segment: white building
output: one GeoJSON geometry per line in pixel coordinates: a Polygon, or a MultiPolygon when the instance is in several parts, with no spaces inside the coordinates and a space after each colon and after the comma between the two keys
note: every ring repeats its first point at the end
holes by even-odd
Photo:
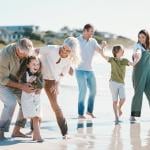
{"type": "Polygon", "coordinates": [[[35,33],[35,32],[39,32],[40,28],[39,26],[29,25],[25,25],[23,26],[0,26],[0,30],[5,30],[14,32],[18,32],[19,33],[24,32],[28,30],[35,33]]]}
{"type": "Polygon", "coordinates": [[[35,33],[39,32],[39,26],[28,25],[26,26],[0,26],[0,40],[6,43],[6,44],[12,42],[13,42],[23,37],[23,34],[26,32],[35,33]]]}

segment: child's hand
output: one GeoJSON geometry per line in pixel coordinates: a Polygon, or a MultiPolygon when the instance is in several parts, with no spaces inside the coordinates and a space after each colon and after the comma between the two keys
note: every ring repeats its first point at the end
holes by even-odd
{"type": "Polygon", "coordinates": [[[133,55],[134,59],[139,59],[140,58],[140,54],[136,53],[133,55]]]}
{"type": "Polygon", "coordinates": [[[136,51],[133,55],[133,59],[136,60],[140,60],[141,56],[141,50],[136,50],[136,51]]]}

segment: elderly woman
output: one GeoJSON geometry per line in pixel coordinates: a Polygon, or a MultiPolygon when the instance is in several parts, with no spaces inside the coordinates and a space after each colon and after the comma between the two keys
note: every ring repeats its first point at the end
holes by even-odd
{"type": "Polygon", "coordinates": [[[52,108],[55,113],[57,120],[57,122],[61,131],[63,138],[67,138],[67,135],[68,129],[66,120],[63,115],[62,111],[59,106],[57,100],[58,89],[58,85],[60,78],[66,74],[69,70],[72,63],[75,64],[79,61],[78,52],[79,48],[78,41],[76,38],[72,37],[69,37],[65,39],[63,44],[62,46],[56,45],[49,45],[41,48],[36,51],[39,52],[41,61],[42,63],[42,68],[43,78],[45,81],[45,86],[44,88],[46,93],[48,97],[52,108]]]}

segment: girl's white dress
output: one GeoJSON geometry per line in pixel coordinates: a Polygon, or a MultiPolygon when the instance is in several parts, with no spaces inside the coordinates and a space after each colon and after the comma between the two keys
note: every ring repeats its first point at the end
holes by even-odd
{"type": "MultiPolygon", "coordinates": [[[[40,94],[31,93],[27,93],[24,91],[22,91],[21,102],[22,110],[23,112],[23,116],[26,118],[39,117],[41,118],[41,110],[40,106],[41,108],[40,99],[40,94]]],[[[35,77],[35,78],[37,77],[33,75],[29,76],[28,72],[26,72],[26,77],[27,83],[31,78],[35,77]]]]}

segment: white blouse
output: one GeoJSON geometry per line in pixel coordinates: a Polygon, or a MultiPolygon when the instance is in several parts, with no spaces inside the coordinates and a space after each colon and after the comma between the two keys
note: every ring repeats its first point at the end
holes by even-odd
{"type": "Polygon", "coordinates": [[[56,45],[50,45],[40,48],[39,52],[40,58],[42,65],[42,69],[43,79],[52,80],[54,80],[59,81],[61,76],[59,75],[61,74],[65,75],[68,72],[71,65],[71,62],[69,58],[68,57],[66,58],[61,58],[61,59],[59,63],[57,63],[60,58],[59,51],[60,46],[56,45]]]}

